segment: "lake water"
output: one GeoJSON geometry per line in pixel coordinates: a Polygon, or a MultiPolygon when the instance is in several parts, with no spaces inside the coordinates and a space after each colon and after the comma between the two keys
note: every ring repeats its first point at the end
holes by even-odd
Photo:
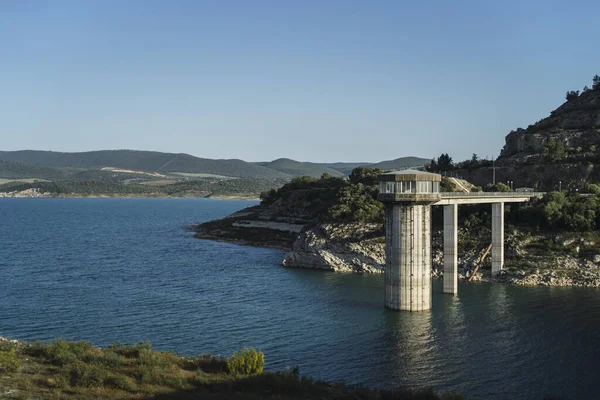
{"type": "Polygon", "coordinates": [[[101,347],[120,340],[123,344],[150,339],[156,348],[192,355],[203,353],[226,355],[247,345],[265,351],[268,369],[275,370],[298,365],[302,374],[333,381],[338,380],[381,387],[431,387],[440,391],[453,390],[474,399],[540,399],[547,394],[567,398],[600,398],[600,291],[595,289],[503,286],[477,283],[459,285],[459,296],[442,295],[441,281],[434,279],[433,310],[425,313],[399,313],[383,309],[383,276],[340,274],[279,267],[283,252],[194,239],[184,226],[220,217],[256,202],[197,199],[0,199],[0,335],[17,338],[49,340],[57,337],[89,341],[101,347]]]}

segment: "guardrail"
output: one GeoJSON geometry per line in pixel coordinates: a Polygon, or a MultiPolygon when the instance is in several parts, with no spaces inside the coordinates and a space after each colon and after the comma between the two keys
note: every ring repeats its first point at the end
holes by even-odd
{"type": "Polygon", "coordinates": [[[442,198],[465,197],[528,197],[540,197],[544,196],[547,192],[468,192],[470,193],[462,192],[442,192],[440,194],[442,198]]]}

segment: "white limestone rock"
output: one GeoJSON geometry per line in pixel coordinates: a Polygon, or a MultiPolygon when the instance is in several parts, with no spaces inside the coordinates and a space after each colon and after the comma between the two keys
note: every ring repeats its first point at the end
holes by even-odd
{"type": "Polygon", "coordinates": [[[341,272],[378,273],[384,272],[385,260],[385,244],[379,232],[382,227],[377,224],[324,224],[301,233],[293,245],[291,250],[285,254],[282,265],[286,267],[310,268],[341,272]]]}

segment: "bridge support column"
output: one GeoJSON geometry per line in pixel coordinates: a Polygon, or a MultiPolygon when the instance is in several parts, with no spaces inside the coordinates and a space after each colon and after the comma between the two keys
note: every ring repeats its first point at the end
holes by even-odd
{"type": "Polygon", "coordinates": [[[457,287],[457,232],[458,210],[458,204],[451,204],[443,207],[444,229],[443,235],[444,245],[443,249],[444,255],[443,263],[444,268],[443,281],[443,293],[456,294],[458,290],[457,287]]]}
{"type": "Polygon", "coordinates": [[[492,268],[491,270],[492,276],[498,275],[503,268],[504,264],[504,202],[492,203],[492,268]]]}
{"type": "Polygon", "coordinates": [[[385,282],[385,307],[395,310],[418,311],[429,310],[431,306],[431,207],[427,205],[410,205],[386,204],[386,259],[385,282]]]}

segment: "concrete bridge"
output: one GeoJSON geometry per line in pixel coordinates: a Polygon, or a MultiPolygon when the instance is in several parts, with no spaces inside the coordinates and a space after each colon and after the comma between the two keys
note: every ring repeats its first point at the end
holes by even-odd
{"type": "Polygon", "coordinates": [[[457,244],[458,206],[462,204],[492,204],[492,274],[498,274],[504,266],[504,203],[513,203],[526,202],[545,193],[527,192],[522,193],[506,192],[440,193],[441,175],[413,170],[405,170],[387,173],[379,176],[380,181],[378,199],[386,204],[386,260],[385,283],[385,306],[393,310],[422,311],[431,309],[431,206],[444,206],[444,293],[457,294],[457,244]]]}

